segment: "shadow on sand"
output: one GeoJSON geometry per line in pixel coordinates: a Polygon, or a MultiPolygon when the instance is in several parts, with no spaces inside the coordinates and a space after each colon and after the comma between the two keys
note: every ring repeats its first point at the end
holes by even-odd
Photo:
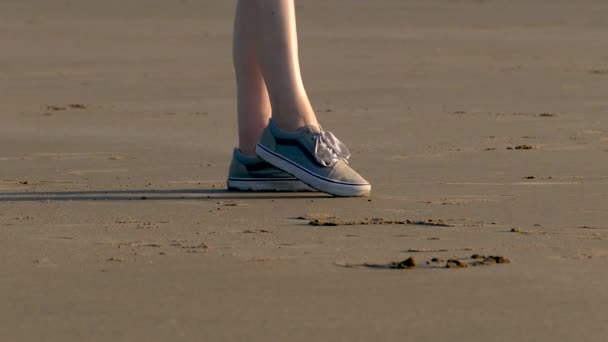
{"type": "Polygon", "coordinates": [[[249,192],[229,191],[225,189],[170,189],[164,190],[142,189],[144,190],[136,189],[132,190],[101,190],[79,191],[60,191],[38,192],[0,192],[0,202],[30,202],[53,201],[148,201],[165,201],[178,200],[182,201],[186,200],[190,201],[211,200],[236,200],[247,199],[256,200],[279,199],[283,200],[288,199],[304,199],[331,198],[331,195],[315,192],[249,192]]]}

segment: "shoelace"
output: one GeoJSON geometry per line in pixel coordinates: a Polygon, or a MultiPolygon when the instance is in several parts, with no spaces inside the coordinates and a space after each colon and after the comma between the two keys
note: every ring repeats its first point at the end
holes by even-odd
{"type": "Polygon", "coordinates": [[[340,160],[347,162],[351,155],[349,149],[336,137],[330,132],[321,129],[320,133],[315,135],[315,158],[322,166],[330,166],[340,160]]]}

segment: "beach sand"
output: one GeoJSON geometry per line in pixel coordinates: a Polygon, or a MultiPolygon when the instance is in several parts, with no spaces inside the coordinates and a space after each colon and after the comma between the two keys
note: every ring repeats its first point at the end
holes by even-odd
{"type": "Polygon", "coordinates": [[[371,198],[335,198],[317,193],[226,193],[225,178],[236,136],[235,94],[231,62],[232,1],[68,1],[25,0],[0,3],[0,123],[0,339],[4,341],[500,341],[605,341],[608,335],[608,148],[608,4],[602,1],[395,1],[300,0],[298,7],[301,59],[305,82],[321,122],[352,149],[352,165],[374,185],[371,198]],[[411,222],[406,224],[311,226],[308,220],[328,215],[347,222],[376,218],[411,222]],[[504,256],[509,263],[445,269],[448,258],[470,264],[472,254],[504,256]],[[415,269],[393,269],[389,265],[413,256],[415,269]]]}

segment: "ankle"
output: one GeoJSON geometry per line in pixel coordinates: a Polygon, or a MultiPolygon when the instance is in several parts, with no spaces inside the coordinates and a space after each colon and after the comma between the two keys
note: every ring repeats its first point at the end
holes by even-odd
{"type": "Polygon", "coordinates": [[[244,155],[249,156],[256,156],[255,150],[255,146],[239,146],[238,151],[244,155]]]}
{"type": "Polygon", "coordinates": [[[308,125],[313,126],[318,128],[319,124],[314,114],[311,116],[305,116],[295,115],[286,117],[282,115],[273,116],[273,120],[277,125],[277,126],[283,130],[290,132],[296,131],[300,128],[308,125]]]}

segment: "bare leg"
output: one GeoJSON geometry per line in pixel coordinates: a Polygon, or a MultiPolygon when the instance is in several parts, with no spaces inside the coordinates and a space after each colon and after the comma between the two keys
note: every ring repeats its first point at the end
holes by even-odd
{"type": "Polygon", "coordinates": [[[299,61],[294,0],[240,0],[253,3],[257,10],[257,59],[269,93],[272,110],[272,119],[283,129],[293,131],[305,125],[318,126],[317,119],[307,95],[302,81],[299,61]]]}
{"type": "Polygon", "coordinates": [[[237,6],[234,25],[233,60],[237,83],[237,103],[239,138],[239,148],[241,152],[250,155],[255,155],[255,146],[271,115],[271,107],[267,90],[256,55],[257,36],[260,35],[258,9],[251,0],[239,0],[237,6]]]}
{"type": "MultiPolygon", "coordinates": [[[[299,62],[294,0],[239,0],[237,6],[234,39],[234,62],[237,80],[238,96],[239,143],[242,153],[251,154],[256,151],[259,157],[268,163],[294,176],[315,189],[338,196],[364,196],[369,194],[372,186],[356,172],[350,168],[346,162],[350,155],[348,149],[330,132],[321,132],[317,129],[305,129],[296,134],[286,134],[274,125],[270,125],[265,135],[261,136],[271,114],[277,125],[284,130],[294,131],[306,125],[319,127],[318,122],[303,85],[299,62]],[[311,138],[315,141],[314,148],[307,144],[302,145],[310,153],[277,149],[285,140],[300,143],[311,138]],[[259,138],[258,149],[254,147],[259,138]]],[[[229,188],[231,183],[230,173],[232,169],[232,163],[228,181],[229,188]]]]}

